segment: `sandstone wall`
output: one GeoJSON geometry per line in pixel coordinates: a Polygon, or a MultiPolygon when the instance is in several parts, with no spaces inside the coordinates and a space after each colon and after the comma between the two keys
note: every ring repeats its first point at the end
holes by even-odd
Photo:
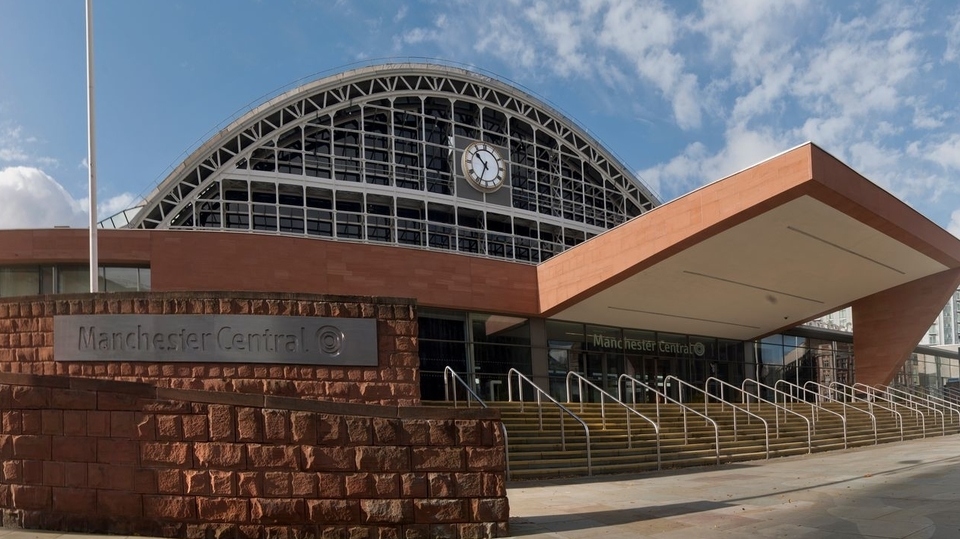
{"type": "MultiPolygon", "coordinates": [[[[497,411],[332,403],[273,396],[162,388],[146,384],[77,378],[0,373],[0,503],[5,527],[198,538],[307,537],[354,538],[487,537],[507,534],[508,508],[504,479],[505,453],[497,411]]],[[[29,313],[6,306],[3,318],[15,331],[4,336],[19,340],[15,359],[49,368],[46,319],[53,311],[74,307],[72,301],[35,303],[29,313]],[[36,356],[25,352],[27,343],[41,350],[36,356]]],[[[94,308],[166,308],[168,304],[102,300],[94,308]]]]}
{"type": "Polygon", "coordinates": [[[0,299],[0,372],[74,376],[145,382],[162,387],[290,396],[339,402],[374,403],[389,405],[419,404],[419,365],[415,303],[408,299],[287,294],[166,292],[162,293],[122,293],[66,295],[0,299]],[[358,367],[217,363],[74,362],[55,361],[53,347],[53,316],[60,314],[241,314],[362,318],[377,318],[378,338],[378,367],[358,367]]]}

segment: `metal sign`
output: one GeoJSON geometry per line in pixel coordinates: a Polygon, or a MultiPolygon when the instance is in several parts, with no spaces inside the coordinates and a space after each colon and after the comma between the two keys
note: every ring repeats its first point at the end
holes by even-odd
{"type": "Polygon", "coordinates": [[[219,362],[230,363],[264,363],[369,366],[378,366],[378,339],[375,319],[244,315],[72,315],[54,316],[54,356],[57,361],[219,362]]]}

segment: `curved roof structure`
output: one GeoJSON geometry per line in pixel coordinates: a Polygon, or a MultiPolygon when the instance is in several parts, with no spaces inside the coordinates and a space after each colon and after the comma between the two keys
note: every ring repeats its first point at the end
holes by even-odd
{"type": "MultiPolygon", "coordinates": [[[[660,205],[660,201],[612,155],[573,122],[539,100],[502,81],[459,68],[428,64],[391,64],[362,68],[315,81],[270,100],[228,126],[196,150],[161,183],[128,227],[135,228],[230,230],[393,244],[435,250],[455,251],[496,258],[537,263],[660,205]],[[471,184],[464,153],[472,159],[479,143],[502,162],[503,172],[487,185],[471,184]]],[[[475,166],[488,170],[481,151],[475,166]]]]}

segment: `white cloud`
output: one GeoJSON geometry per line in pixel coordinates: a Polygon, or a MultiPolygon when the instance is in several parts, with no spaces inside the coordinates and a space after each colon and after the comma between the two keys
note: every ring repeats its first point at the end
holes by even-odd
{"type": "Polygon", "coordinates": [[[54,168],[58,166],[58,160],[53,158],[33,155],[26,147],[37,144],[38,140],[32,136],[24,136],[22,127],[5,122],[0,125],[0,165],[39,165],[54,168]]]}
{"type": "Polygon", "coordinates": [[[553,67],[558,74],[565,77],[572,73],[585,74],[589,71],[588,61],[581,49],[581,44],[584,37],[581,23],[582,19],[575,13],[555,9],[554,5],[541,2],[537,2],[525,11],[525,15],[530,22],[542,31],[545,44],[552,49],[553,67]]]}
{"type": "MultiPolygon", "coordinates": [[[[68,226],[81,227],[87,225],[89,198],[76,199],[53,178],[38,168],[19,166],[0,169],[0,200],[3,200],[3,210],[0,214],[0,229],[49,228],[56,226],[68,226]]],[[[109,217],[134,205],[138,198],[130,193],[123,193],[98,202],[98,219],[109,217]]]]}
{"type": "Polygon", "coordinates": [[[0,200],[3,200],[4,211],[0,213],[0,229],[21,228],[47,228],[55,226],[83,226],[85,213],[78,202],[55,180],[42,171],[35,168],[18,166],[0,169],[0,200]]]}
{"type": "Polygon", "coordinates": [[[725,134],[725,143],[721,151],[711,154],[704,144],[696,142],[688,146],[683,152],[666,163],[641,171],[640,176],[661,187],[661,192],[668,200],[711,181],[723,178],[760,162],[789,148],[788,140],[767,129],[757,130],[741,125],[734,125],[725,134]]]}
{"type": "Polygon", "coordinates": [[[960,134],[953,134],[947,139],[924,148],[920,153],[923,158],[933,162],[946,169],[960,170],[960,134]]]}
{"type": "Polygon", "coordinates": [[[949,224],[947,226],[947,230],[952,234],[960,238],[960,209],[959,209],[952,212],[949,224]]]}
{"type": "Polygon", "coordinates": [[[627,62],[632,63],[637,74],[644,80],[653,84],[665,99],[671,103],[677,126],[686,130],[698,128],[701,123],[701,101],[697,76],[687,70],[684,56],[674,51],[674,47],[682,32],[682,25],[675,14],[658,2],[639,3],[629,0],[608,0],[609,6],[597,31],[597,44],[618,54],[627,62]]]}
{"type": "Polygon", "coordinates": [[[960,60],[960,10],[957,10],[949,19],[951,26],[946,34],[946,46],[943,58],[947,62],[955,62],[960,60]]]}
{"type": "MultiPolygon", "coordinates": [[[[132,207],[139,198],[131,193],[126,192],[115,196],[111,197],[106,200],[99,200],[97,206],[97,217],[98,221],[105,219],[132,207]]],[[[85,216],[89,207],[89,198],[85,197],[78,200],[78,203],[83,210],[85,216]]]]}
{"type": "Polygon", "coordinates": [[[23,148],[22,132],[22,128],[18,126],[5,125],[0,127],[0,162],[25,162],[29,157],[23,148]]]}
{"type": "Polygon", "coordinates": [[[520,24],[516,17],[511,18],[503,14],[496,14],[491,16],[488,23],[491,28],[498,28],[497,32],[484,33],[474,46],[476,51],[493,55],[503,59],[509,59],[512,65],[525,69],[534,68],[538,58],[536,52],[537,48],[531,40],[531,32],[520,24]]]}

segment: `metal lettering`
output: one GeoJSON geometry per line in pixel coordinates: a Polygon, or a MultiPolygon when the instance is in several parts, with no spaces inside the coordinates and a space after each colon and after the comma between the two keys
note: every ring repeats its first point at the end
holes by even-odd
{"type": "Polygon", "coordinates": [[[227,362],[375,366],[378,362],[377,322],[373,319],[361,319],[240,315],[63,315],[54,317],[54,356],[56,361],[138,361],[161,362],[227,362]]]}

